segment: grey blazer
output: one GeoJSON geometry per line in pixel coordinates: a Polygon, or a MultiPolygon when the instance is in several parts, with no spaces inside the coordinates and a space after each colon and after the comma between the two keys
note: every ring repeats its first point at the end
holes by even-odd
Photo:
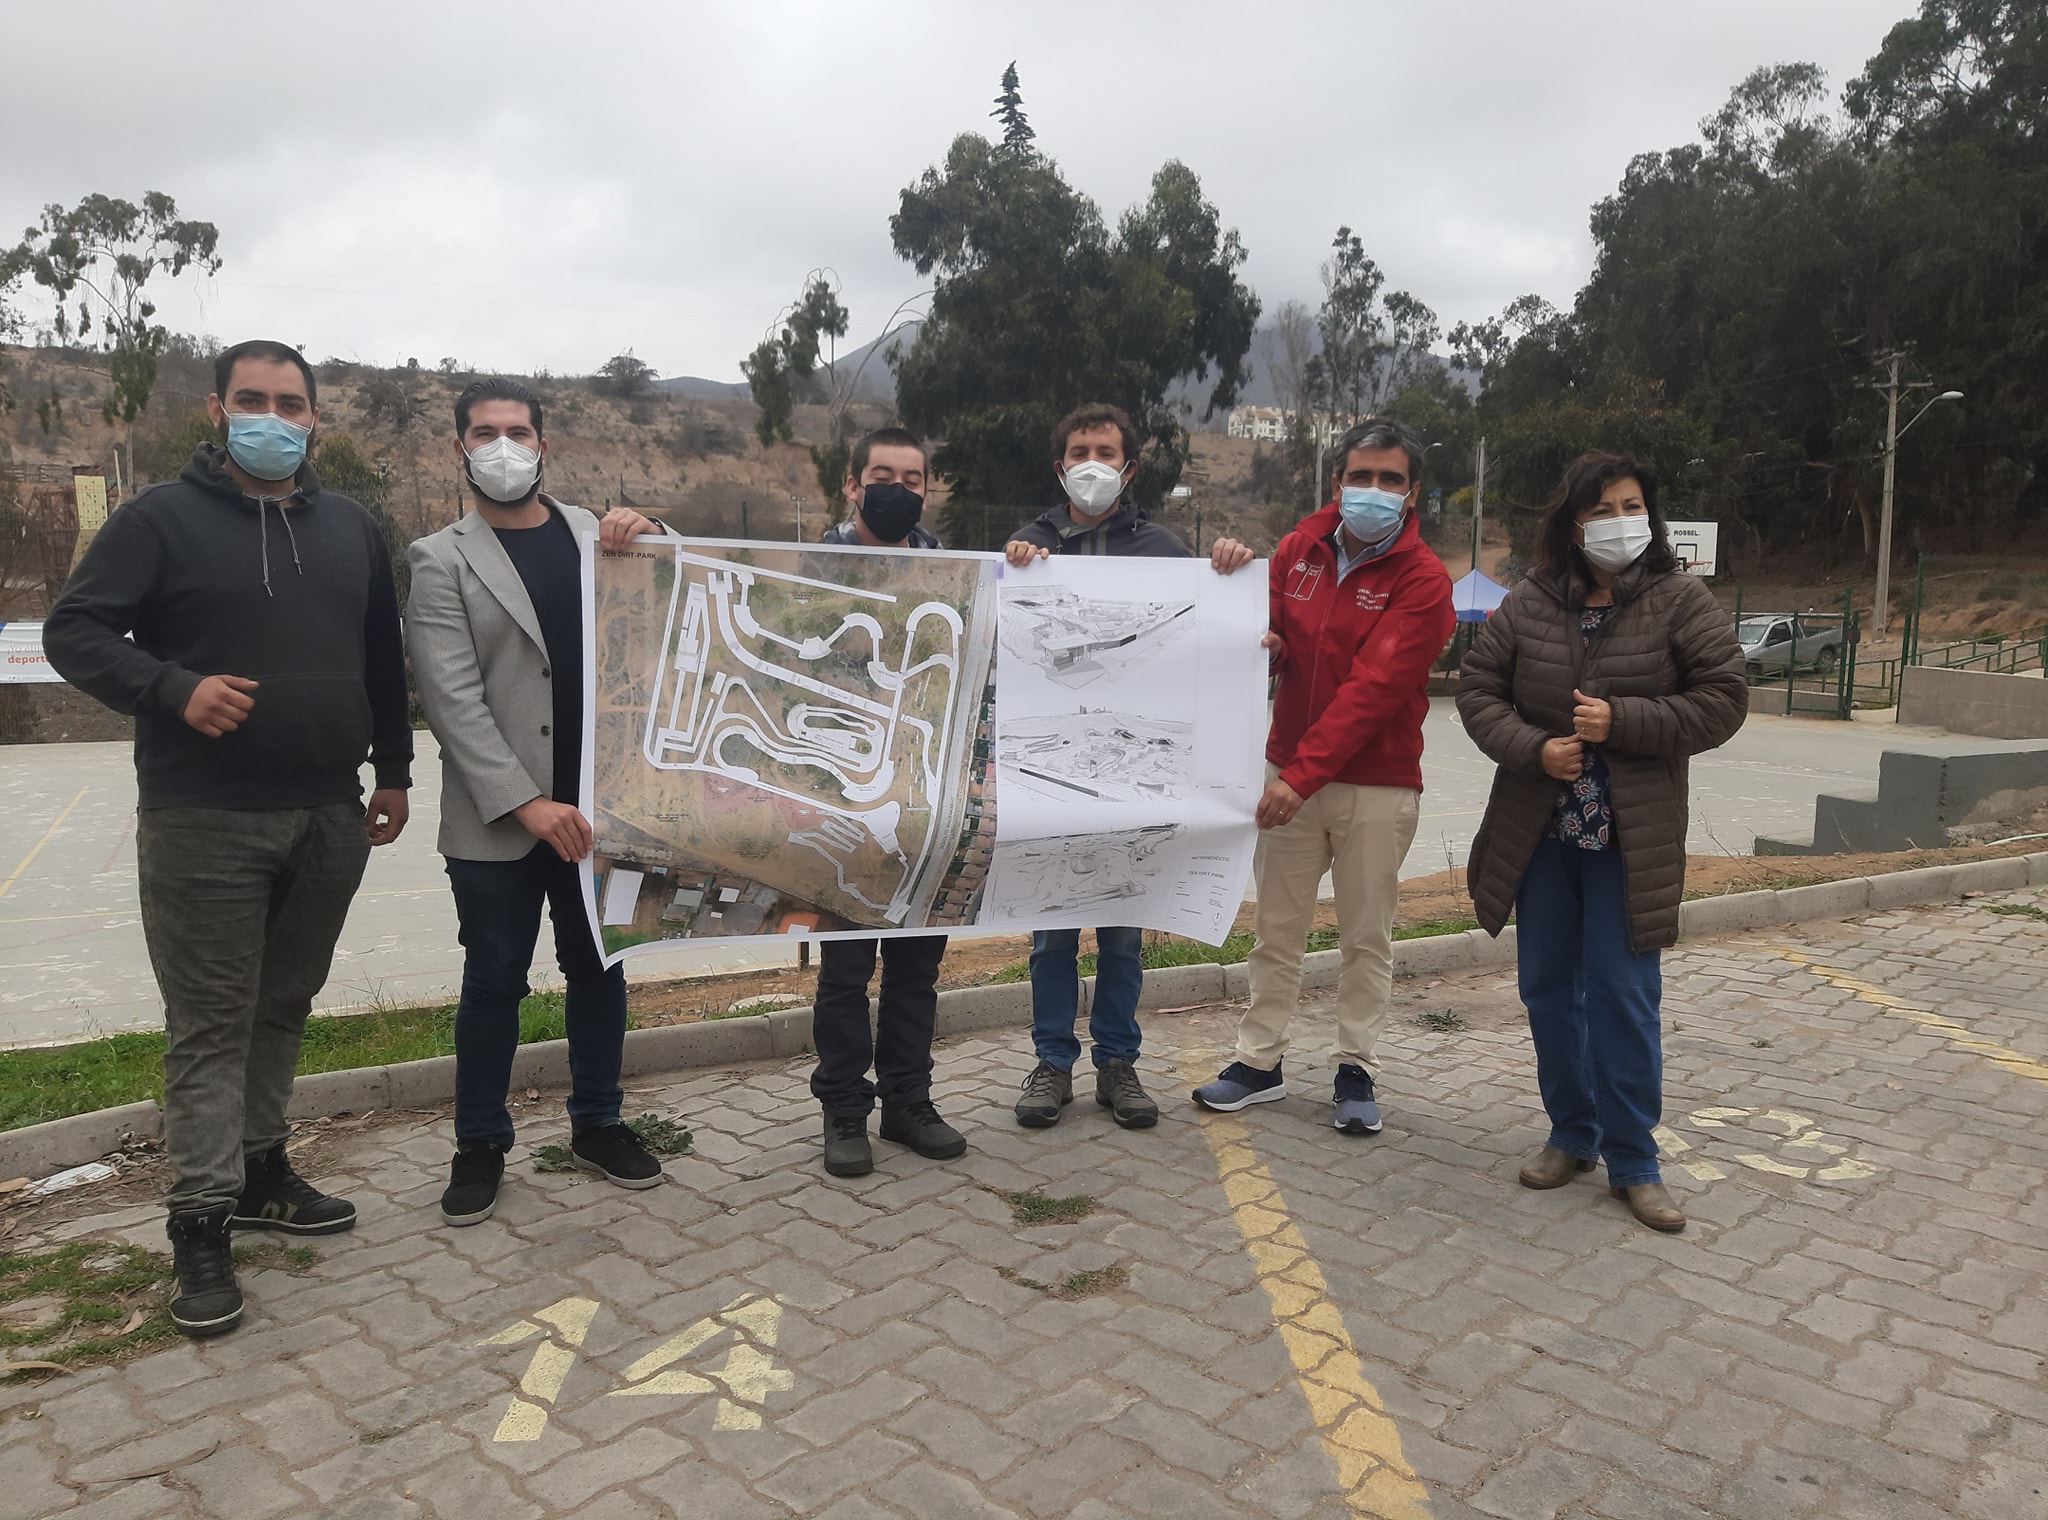
{"type": "MultiPolygon", "coordinates": [[[[460,521],[410,545],[411,588],[405,619],[406,644],[418,693],[442,757],[441,822],[436,846],[444,856],[473,860],[513,860],[525,856],[537,842],[511,813],[526,801],[553,794],[552,675],[543,636],[524,584],[495,533],[473,510],[460,521]]],[[[543,494],[578,538],[597,529],[596,515],[543,494]]]]}

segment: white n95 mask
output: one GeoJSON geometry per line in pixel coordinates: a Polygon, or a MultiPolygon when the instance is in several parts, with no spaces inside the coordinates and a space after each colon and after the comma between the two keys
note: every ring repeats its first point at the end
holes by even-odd
{"type": "Polygon", "coordinates": [[[1120,471],[1100,461],[1086,461],[1066,468],[1063,477],[1064,488],[1071,502],[1090,514],[1102,512],[1114,504],[1122,490],[1123,478],[1120,471]]]}
{"type": "Polygon", "coordinates": [[[467,475],[472,484],[488,499],[500,505],[518,505],[533,495],[541,472],[541,453],[501,435],[465,454],[467,475]]]}

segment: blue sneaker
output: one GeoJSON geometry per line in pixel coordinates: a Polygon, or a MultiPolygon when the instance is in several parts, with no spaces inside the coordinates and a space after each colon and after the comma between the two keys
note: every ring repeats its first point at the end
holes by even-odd
{"type": "Polygon", "coordinates": [[[1341,1063],[1334,1080],[1335,1129],[1354,1134],[1374,1134],[1382,1130],[1382,1120],[1371,1075],[1361,1066],[1351,1063],[1341,1063]]]}
{"type": "Polygon", "coordinates": [[[1240,1062],[1232,1062],[1212,1081],[1194,1089],[1192,1095],[1198,1105],[1215,1111],[1234,1112],[1255,1103],[1276,1101],[1286,1096],[1287,1091],[1280,1062],[1271,1071],[1263,1071],[1240,1062]]]}

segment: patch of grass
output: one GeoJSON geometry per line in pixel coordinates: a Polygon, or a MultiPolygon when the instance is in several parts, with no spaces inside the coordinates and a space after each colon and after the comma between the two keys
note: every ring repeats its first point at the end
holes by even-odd
{"type": "Polygon", "coordinates": [[[1027,1277],[1009,1268],[1001,1267],[997,1269],[1000,1276],[1018,1286],[1047,1293],[1052,1297],[1068,1300],[1079,1299],[1103,1292],[1121,1289],[1128,1285],[1128,1271],[1124,1266],[1116,1266],[1073,1273],[1055,1285],[1027,1277]]]}
{"type": "MultiPolygon", "coordinates": [[[[1255,940],[1250,932],[1233,931],[1219,947],[1165,934],[1148,935],[1141,949],[1141,964],[1147,969],[1192,965],[1243,963],[1248,958],[1255,940]]],[[[1458,933],[1477,927],[1475,918],[1453,918],[1423,921],[1394,929],[1392,938],[1396,941],[1458,933]]],[[[1015,961],[1002,966],[985,978],[988,984],[1014,983],[1029,979],[1028,961],[1015,961]]],[[[1335,928],[1316,928],[1306,936],[1304,951],[1313,952],[1337,948],[1340,936],[1335,928]]],[[[1097,973],[1097,955],[1091,951],[1077,957],[1078,973],[1085,977],[1097,973]]]]}
{"type": "MultiPolygon", "coordinates": [[[[27,1354],[7,1356],[9,1361],[44,1360],[65,1367],[87,1364],[132,1348],[163,1343],[177,1336],[162,1302],[172,1269],[168,1255],[137,1248],[81,1240],[50,1251],[0,1256],[0,1308],[34,1299],[53,1300],[38,1322],[0,1323],[0,1352],[20,1349],[27,1354]]],[[[9,1373],[6,1382],[33,1373],[9,1373]]]]}
{"type": "Polygon", "coordinates": [[[2040,921],[2048,922],[2048,911],[2036,905],[2028,904],[1993,904],[1987,906],[1990,912],[2001,915],[2025,917],[2040,921]]]}
{"type": "Polygon", "coordinates": [[[1001,1195],[1010,1206],[1016,1223],[1027,1225],[1060,1224],[1073,1222],[1093,1212],[1097,1204],[1090,1195],[1076,1195],[1058,1198],[1034,1190],[1023,1192],[1009,1192],[1001,1195]]]}
{"type": "Polygon", "coordinates": [[[1122,1264],[1105,1268],[1072,1273],[1051,1291],[1053,1296],[1064,1299],[1078,1299],[1102,1292],[1120,1289],[1128,1285],[1128,1271],[1122,1264]]]}
{"type": "MultiPolygon", "coordinates": [[[[624,1121],[650,1152],[659,1156],[671,1156],[690,1152],[694,1142],[693,1133],[685,1127],[665,1117],[650,1113],[644,1113],[624,1121]]],[[[569,1143],[561,1142],[537,1146],[533,1153],[533,1169],[542,1172],[567,1172],[576,1167],[569,1143]]]]}
{"type": "Polygon", "coordinates": [[[293,1246],[274,1241],[233,1245],[232,1254],[236,1267],[246,1270],[271,1269],[297,1276],[306,1276],[321,1259],[317,1251],[307,1246],[293,1246]]]}
{"type": "Polygon", "coordinates": [[[1398,926],[1393,932],[1392,938],[1397,941],[1440,936],[1465,932],[1480,927],[1475,917],[1454,917],[1441,919],[1427,920],[1404,926],[1398,926]]]}
{"type": "Polygon", "coordinates": [[[1454,1009],[1424,1010],[1415,1015],[1415,1022],[1432,1032],[1451,1032],[1467,1028],[1465,1018],[1454,1009]]]}
{"type": "MultiPolygon", "coordinates": [[[[124,1104],[162,1098],[163,1034],[134,1031],[68,1046],[0,1051],[0,1131],[124,1104]]],[[[367,1067],[452,1054],[455,1004],[430,1007],[381,1007],[362,1014],[316,1016],[308,1021],[297,1068],[300,1074],[367,1067]]],[[[564,996],[559,990],[532,993],[520,1005],[520,1043],[564,1038],[564,996]]]]}
{"type": "Polygon", "coordinates": [[[764,997],[737,1004],[730,1005],[722,1009],[706,1009],[702,1017],[708,1020],[718,1020],[761,1015],[788,1007],[799,1006],[801,999],[786,997],[764,997]]]}

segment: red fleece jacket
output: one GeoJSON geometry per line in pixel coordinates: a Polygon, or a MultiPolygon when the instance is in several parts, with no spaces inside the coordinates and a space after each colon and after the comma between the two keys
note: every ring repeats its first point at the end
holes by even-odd
{"type": "Polygon", "coordinates": [[[1280,681],[1265,753],[1288,785],[1305,798],[1330,782],[1423,789],[1420,764],[1428,669],[1446,645],[1455,624],[1450,578],[1433,551],[1422,543],[1412,514],[1390,551],[1354,567],[1340,584],[1330,539],[1340,521],[1337,506],[1330,502],[1283,537],[1270,562],[1270,626],[1283,645],[1274,655],[1280,681]]]}

